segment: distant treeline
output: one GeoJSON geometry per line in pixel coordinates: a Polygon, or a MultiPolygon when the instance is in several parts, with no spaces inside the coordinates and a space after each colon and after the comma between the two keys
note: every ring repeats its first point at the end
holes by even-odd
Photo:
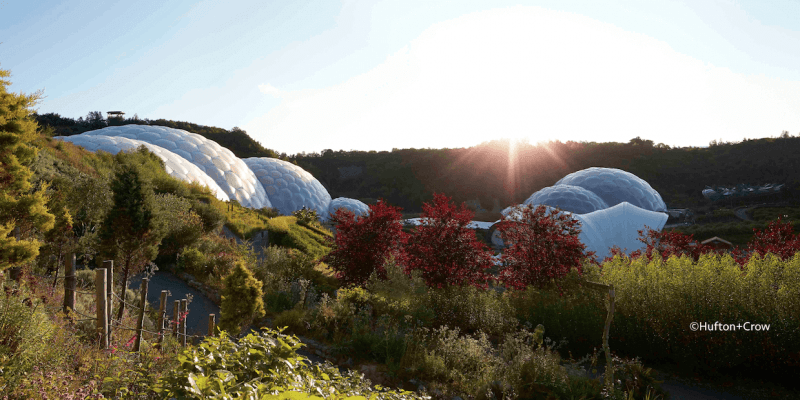
{"type": "Polygon", "coordinates": [[[700,192],[708,185],[735,185],[741,183],[756,185],[768,183],[786,184],[783,198],[800,201],[796,195],[800,188],[800,137],[783,132],[778,138],[746,139],[737,143],[712,141],[707,148],[690,147],[676,148],[637,137],[627,143],[565,142],[558,141],[535,145],[505,140],[486,142],[470,148],[444,149],[394,149],[390,151],[335,151],[328,149],[320,153],[280,154],[264,147],[238,128],[231,130],[163,119],[142,121],[135,115],[129,119],[115,118],[103,119],[102,113],[96,111],[76,120],[51,113],[35,116],[39,124],[53,130],[50,136],[78,134],[111,125],[142,124],[167,126],[199,134],[229,149],[238,157],[273,157],[296,163],[317,178],[333,197],[352,197],[370,203],[380,198],[409,212],[422,212],[422,203],[431,201],[434,192],[446,194],[458,203],[477,198],[483,208],[491,209],[496,199],[501,207],[521,203],[537,190],[554,184],[567,174],[590,167],[620,168],[642,178],[660,193],[669,208],[699,208],[710,204],[700,192]],[[347,176],[340,173],[338,168],[361,167],[361,175],[347,176]]]}
{"type": "Polygon", "coordinates": [[[423,202],[431,201],[433,192],[445,193],[457,202],[478,199],[482,207],[490,210],[496,198],[502,207],[521,203],[537,190],[554,184],[567,174],[590,167],[618,168],[630,172],[646,181],[659,192],[669,208],[697,208],[711,205],[700,193],[708,185],[784,183],[787,189],[781,196],[789,201],[800,189],[800,137],[792,137],[786,131],[778,138],[753,139],[735,143],[712,142],[708,148],[674,148],[637,137],[627,143],[565,142],[559,141],[536,145],[505,140],[487,142],[471,148],[447,149],[394,149],[390,152],[340,151],[325,150],[321,153],[301,154],[290,157],[320,180],[334,197],[343,196],[364,199],[385,198],[390,204],[403,207],[405,211],[419,212],[423,202]],[[362,174],[354,178],[343,177],[337,168],[350,166],[362,167],[362,174]]]}

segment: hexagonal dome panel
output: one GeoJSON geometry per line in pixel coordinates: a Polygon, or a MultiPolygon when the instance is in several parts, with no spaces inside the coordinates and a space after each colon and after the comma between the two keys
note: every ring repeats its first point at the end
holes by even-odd
{"type": "Polygon", "coordinates": [[[541,204],[553,207],[557,207],[565,211],[579,214],[583,214],[607,208],[608,206],[605,201],[592,192],[581,187],[562,184],[541,189],[530,196],[523,204],[528,204],[537,205],[541,204]]]}
{"type": "Polygon", "coordinates": [[[80,134],[87,136],[100,136],[123,137],[142,141],[160,146],[186,159],[210,176],[225,192],[232,199],[236,200],[245,207],[260,208],[272,206],[263,187],[249,167],[229,150],[202,136],[182,130],[160,126],[131,124],[122,126],[113,126],[80,134]]]}
{"type": "Polygon", "coordinates": [[[572,173],[559,180],[555,185],[567,185],[578,186],[593,192],[603,200],[610,208],[622,202],[627,202],[643,209],[651,211],[666,212],[666,206],[659,193],[650,186],[647,182],[628,172],[619,169],[593,167],[572,173]]]}
{"type": "Polygon", "coordinates": [[[254,172],[257,178],[264,188],[273,207],[277,208],[282,215],[288,215],[304,207],[315,210],[323,223],[328,219],[328,211],[331,200],[331,196],[318,180],[305,170],[296,165],[279,159],[254,157],[243,159],[244,163],[254,172]]]}
{"type": "Polygon", "coordinates": [[[59,136],[54,139],[70,142],[93,152],[100,150],[113,154],[124,151],[134,150],[143,145],[165,162],[166,172],[172,176],[187,182],[197,182],[210,188],[217,198],[223,201],[228,201],[229,197],[215,181],[195,165],[174,153],[159,146],[138,140],[129,139],[125,137],[114,137],[98,135],[90,136],[78,135],[64,137],[59,136]]]}
{"type": "Polygon", "coordinates": [[[354,213],[356,217],[361,216],[365,216],[369,211],[369,206],[366,204],[356,199],[346,198],[339,197],[330,201],[328,212],[333,215],[337,209],[342,208],[349,210],[354,213]]]}

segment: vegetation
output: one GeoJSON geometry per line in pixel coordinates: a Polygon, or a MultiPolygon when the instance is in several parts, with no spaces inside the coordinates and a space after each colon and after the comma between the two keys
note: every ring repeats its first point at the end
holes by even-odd
{"type": "MultiPolygon", "coordinates": [[[[732,168],[729,161],[740,149],[781,158],[785,148],[797,150],[794,137],[726,144],[706,149],[671,149],[636,137],[629,144],[552,143],[544,147],[518,146],[517,179],[495,179],[508,174],[507,149],[494,142],[471,149],[399,150],[378,153],[332,152],[294,157],[337,195],[370,198],[370,213],[357,219],[343,210],[332,217],[338,224],[336,238],[320,225],[314,212],[303,209],[285,217],[273,209],[253,210],[217,200],[207,189],[170,178],[157,158],[145,150],[115,155],[93,153],[49,137],[123,123],[156,123],[152,121],[106,121],[98,111],[74,123],[55,114],[33,115],[46,129],[38,129],[27,110],[33,97],[3,93],[0,105],[1,158],[0,201],[0,251],[6,266],[21,266],[22,279],[0,281],[0,392],[11,399],[46,398],[374,398],[526,398],[645,399],[667,398],[649,365],[679,365],[683,374],[769,377],[783,384],[796,383],[800,350],[800,255],[800,241],[793,226],[772,214],[756,214],[752,225],[738,225],[746,246],[728,253],[690,244],[693,238],[676,231],[641,232],[646,250],[598,261],[583,253],[574,225],[543,209],[524,208],[524,221],[505,224],[500,234],[513,246],[502,254],[500,266],[490,264],[490,253],[464,225],[475,216],[462,202],[477,197],[481,206],[490,207],[495,199],[483,193],[495,191],[507,205],[573,171],[598,165],[624,168],[647,180],[668,199],[693,204],[702,186],[696,172],[707,167],[707,180],[741,172],[736,179],[755,180],[760,164],[771,181],[797,186],[788,172],[796,158],[784,157],[785,166],[770,167],[755,159],[747,168],[732,168]],[[108,350],[98,348],[92,295],[79,293],[73,311],[63,313],[63,257],[75,250],[84,268],[76,273],[82,293],[93,289],[97,255],[114,248],[111,240],[129,234],[141,262],[173,263],[223,295],[220,335],[182,349],[170,334],[161,340],[145,333],[141,351],[133,353],[134,331],[117,329],[108,350]],[[587,281],[613,285],[616,295],[609,354],[597,353],[610,304],[605,293],[587,285],[587,281]],[[765,324],[757,331],[697,332],[687,328],[692,322],[765,324]],[[243,240],[267,230],[270,242],[259,258],[249,246],[220,236],[223,225],[243,240]],[[400,224],[404,205],[432,220],[430,225],[406,230],[400,224]],[[338,365],[314,363],[297,353],[313,339],[329,350],[315,352],[338,365]],[[364,165],[362,182],[339,178],[337,167],[364,165]],[[279,329],[239,335],[243,327],[267,322],[267,315],[279,329]],[[11,221],[22,228],[23,242],[11,237],[11,221]],[[32,250],[13,250],[22,243],[32,250]]],[[[241,133],[162,120],[159,124],[221,135],[222,146],[237,146],[236,155],[265,154],[241,133]]],[[[709,212],[718,224],[729,224],[732,208],[709,212]]],[[[119,324],[135,326],[135,316],[120,308],[119,324]]],[[[120,281],[126,303],[137,305],[137,296],[120,281]]],[[[153,311],[145,316],[145,329],[155,332],[157,316],[153,311]]],[[[780,215],[795,215],[788,206],[780,215]]],[[[737,160],[750,160],[743,151],[737,160]]]]}
{"type": "MultiPolygon", "coordinates": [[[[37,125],[30,117],[30,107],[40,98],[40,94],[28,95],[8,93],[6,87],[11,82],[0,79],[0,272],[9,268],[19,266],[34,259],[38,254],[41,243],[36,236],[37,231],[45,232],[53,228],[55,217],[46,209],[44,195],[46,187],[31,192],[30,178],[32,174],[28,167],[37,154],[37,148],[31,145],[37,135],[37,125]],[[18,238],[10,235],[16,227],[19,232],[18,238]]],[[[11,75],[8,71],[0,70],[0,78],[4,78],[11,75]]]]}
{"type": "Polygon", "coordinates": [[[225,277],[224,284],[225,288],[222,294],[220,329],[237,334],[256,319],[265,316],[261,290],[262,286],[261,282],[254,278],[250,270],[245,267],[243,263],[238,262],[230,274],[225,277]]]}

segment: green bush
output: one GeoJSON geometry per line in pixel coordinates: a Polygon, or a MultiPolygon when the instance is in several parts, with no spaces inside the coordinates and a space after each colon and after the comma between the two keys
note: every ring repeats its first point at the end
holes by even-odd
{"type": "Polygon", "coordinates": [[[62,349],[55,345],[62,333],[62,328],[50,320],[39,297],[24,288],[12,289],[6,285],[7,291],[0,292],[0,392],[4,392],[5,386],[14,387],[36,364],[56,364],[63,359],[62,349]]]}
{"type": "Polygon", "coordinates": [[[279,314],[273,321],[275,326],[279,328],[286,328],[289,332],[300,335],[304,335],[308,332],[307,317],[307,311],[301,308],[292,308],[294,309],[287,310],[279,314]]]}
{"type": "Polygon", "coordinates": [[[796,362],[791,358],[800,351],[800,254],[785,262],[770,254],[763,258],[754,257],[742,268],[728,255],[720,256],[708,253],[695,263],[691,258],[671,257],[668,261],[655,256],[649,263],[646,258],[630,259],[618,257],[603,266],[603,281],[614,285],[618,297],[612,332],[611,348],[655,358],[667,358],[684,365],[711,369],[742,366],[767,368],[777,371],[796,362]],[[713,324],[718,321],[725,324],[770,324],[770,330],[758,332],[739,330],[723,332],[691,331],[692,322],[713,324]]]}
{"type": "Polygon", "coordinates": [[[601,347],[602,343],[601,339],[607,312],[604,305],[605,294],[580,284],[584,280],[599,281],[598,270],[586,263],[583,267],[584,274],[580,276],[574,268],[564,279],[542,288],[529,287],[524,291],[505,293],[513,306],[516,316],[521,323],[530,326],[541,324],[548,327],[548,336],[554,340],[569,342],[569,350],[577,355],[590,353],[593,348],[601,347]]]}
{"type": "Polygon", "coordinates": [[[251,323],[254,319],[263,317],[265,314],[262,297],[262,285],[241,262],[238,262],[232,272],[224,279],[224,288],[221,294],[221,317],[219,327],[223,330],[230,332],[234,335],[238,335],[242,329],[251,323]]]}
{"type": "Polygon", "coordinates": [[[481,331],[491,335],[501,335],[516,329],[518,321],[514,314],[514,308],[507,297],[494,290],[483,290],[470,286],[452,286],[439,289],[431,288],[429,294],[429,302],[428,307],[435,316],[431,326],[449,326],[460,329],[468,333],[473,333],[481,331]]]}
{"type": "Polygon", "coordinates": [[[226,334],[207,339],[199,346],[187,348],[178,358],[181,366],[158,381],[155,390],[161,397],[194,398],[207,398],[219,396],[223,393],[234,398],[289,398],[303,399],[313,394],[317,398],[337,398],[353,396],[381,399],[421,399],[425,398],[409,391],[393,391],[377,386],[372,388],[361,374],[350,371],[343,373],[329,364],[321,365],[309,363],[305,357],[297,355],[296,351],[303,345],[296,337],[284,335],[277,331],[267,329],[259,334],[251,334],[235,342],[226,334]]]}

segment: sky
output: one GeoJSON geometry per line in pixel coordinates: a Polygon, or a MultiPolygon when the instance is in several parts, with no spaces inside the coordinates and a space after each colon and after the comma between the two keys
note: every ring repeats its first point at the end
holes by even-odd
{"type": "Polygon", "coordinates": [[[288,154],[320,152],[324,149],[378,151],[407,148],[461,148],[503,138],[539,143],[551,141],[627,142],[636,136],[675,147],[706,147],[711,140],[737,142],[745,138],[777,137],[784,131],[800,135],[800,14],[800,2],[793,0],[750,1],[670,0],[553,1],[389,0],[299,1],[230,0],[222,1],[49,1],[0,0],[0,68],[12,72],[10,91],[29,94],[41,90],[44,95],[35,110],[78,119],[92,111],[124,111],[127,117],[184,121],[227,129],[239,127],[265,147],[288,154]]]}

